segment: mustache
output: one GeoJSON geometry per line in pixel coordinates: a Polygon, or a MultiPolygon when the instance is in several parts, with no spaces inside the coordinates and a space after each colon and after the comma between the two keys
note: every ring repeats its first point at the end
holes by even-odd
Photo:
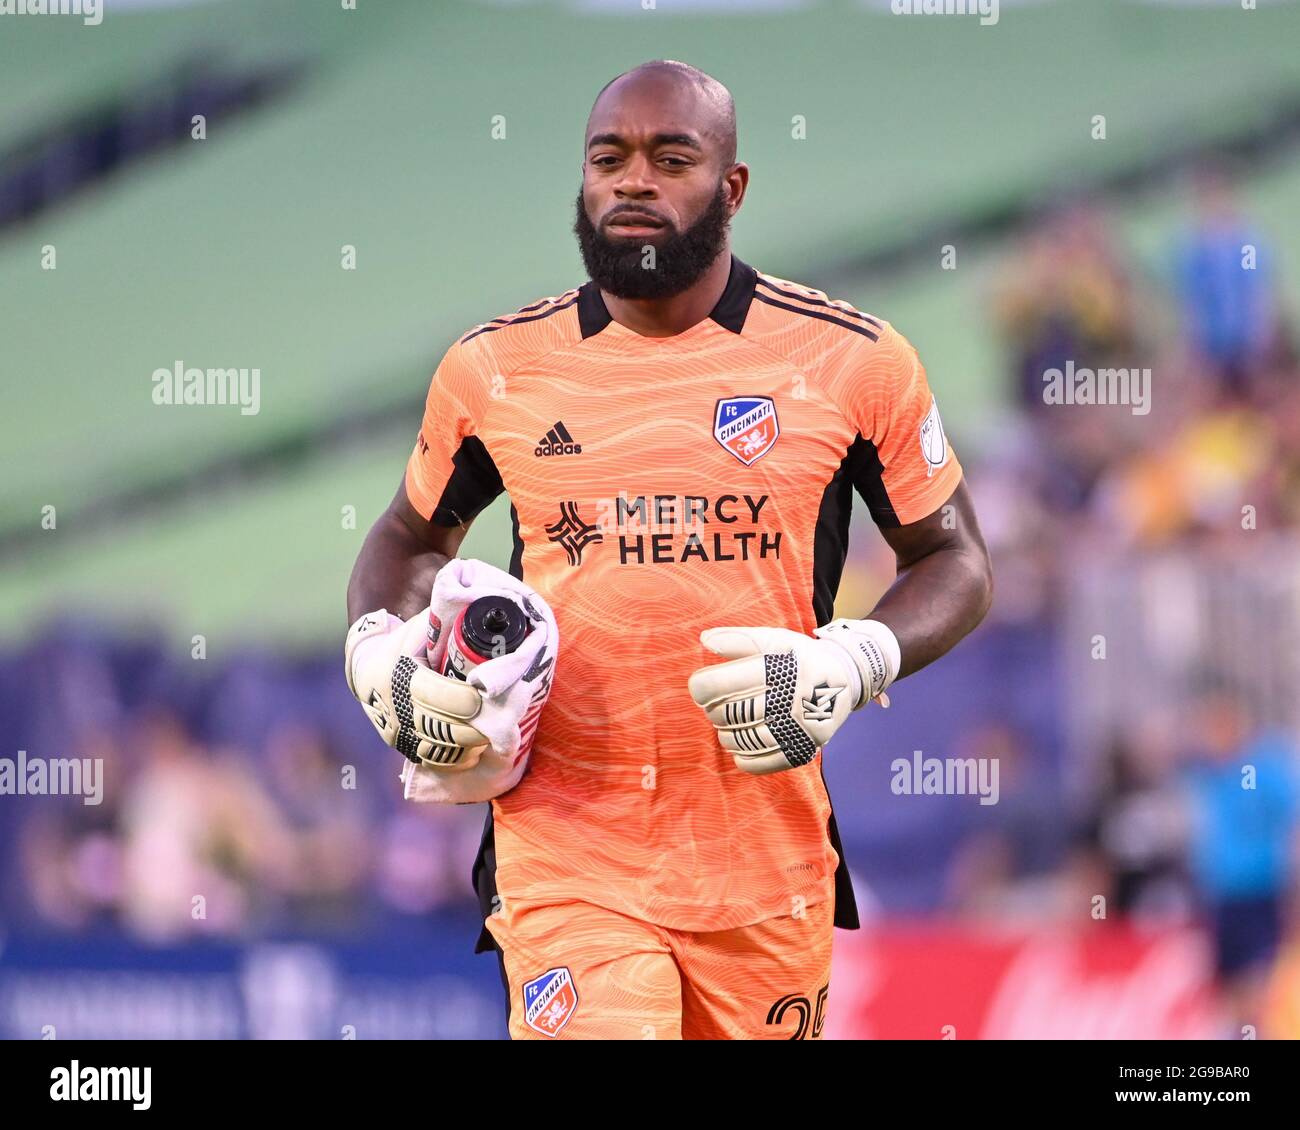
{"type": "Polygon", "coordinates": [[[611,209],[600,223],[602,227],[609,225],[613,220],[622,215],[643,215],[650,218],[664,227],[674,229],[674,225],[665,217],[652,209],[630,205],[622,205],[611,209]]]}

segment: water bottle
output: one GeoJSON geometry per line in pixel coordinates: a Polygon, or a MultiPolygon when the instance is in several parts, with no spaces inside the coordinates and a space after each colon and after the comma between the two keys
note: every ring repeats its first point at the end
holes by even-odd
{"type": "MultiPolygon", "coordinates": [[[[439,674],[464,681],[475,667],[491,659],[514,652],[526,638],[532,626],[524,610],[510,597],[502,595],[488,595],[475,600],[460,611],[452,626],[442,667],[439,674]]],[[[431,620],[427,653],[432,655],[440,630],[431,620]]]]}

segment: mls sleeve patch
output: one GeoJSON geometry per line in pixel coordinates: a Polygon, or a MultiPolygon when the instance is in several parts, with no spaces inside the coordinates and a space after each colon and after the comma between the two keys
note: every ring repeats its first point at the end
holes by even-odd
{"type": "Polygon", "coordinates": [[[946,440],[936,401],[932,396],[930,410],[919,427],[919,435],[922,452],[927,464],[927,478],[935,471],[942,467],[947,460],[948,452],[946,440]]]}

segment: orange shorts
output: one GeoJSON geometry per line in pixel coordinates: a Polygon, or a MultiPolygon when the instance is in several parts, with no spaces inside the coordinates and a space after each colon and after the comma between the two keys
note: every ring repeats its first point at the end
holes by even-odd
{"type": "Polygon", "coordinates": [[[509,997],[509,1028],[511,1039],[820,1039],[824,1020],[831,962],[834,895],[785,916],[734,929],[700,933],[671,930],[585,902],[509,905],[485,921],[502,952],[509,997]]]}

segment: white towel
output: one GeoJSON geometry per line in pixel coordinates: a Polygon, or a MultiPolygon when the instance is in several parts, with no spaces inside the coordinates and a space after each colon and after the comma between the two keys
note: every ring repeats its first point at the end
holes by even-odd
{"type": "Polygon", "coordinates": [[[454,558],[441,568],[435,578],[430,608],[432,621],[442,625],[434,650],[429,656],[430,667],[440,670],[446,655],[448,637],[461,610],[479,598],[491,595],[507,595],[522,607],[533,626],[517,651],[485,661],[469,672],[467,681],[482,692],[483,708],[471,722],[492,743],[473,768],[459,771],[435,769],[407,761],[402,773],[405,798],[420,802],[447,803],[473,803],[488,800],[513,788],[524,775],[540,715],[550,694],[559,647],[558,627],[550,607],[534,590],[504,571],[482,561],[454,558]]]}

